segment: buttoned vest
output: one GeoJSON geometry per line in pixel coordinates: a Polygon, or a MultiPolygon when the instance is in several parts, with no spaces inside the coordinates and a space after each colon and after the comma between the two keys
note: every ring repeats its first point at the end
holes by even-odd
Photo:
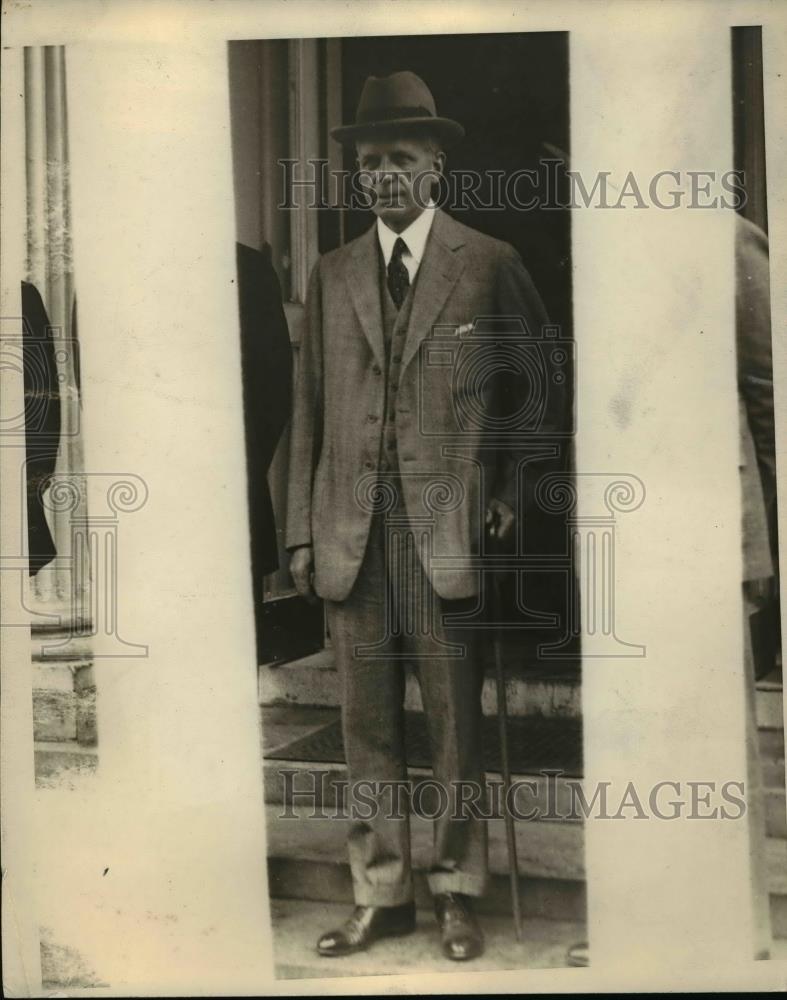
{"type": "Polygon", "coordinates": [[[397,310],[387,286],[387,274],[382,251],[379,252],[379,281],[383,329],[386,352],[386,371],[385,383],[386,399],[381,440],[380,472],[398,472],[398,463],[396,429],[396,406],[401,368],[401,361],[406,340],[413,299],[415,282],[412,282],[401,308],[397,310]]]}

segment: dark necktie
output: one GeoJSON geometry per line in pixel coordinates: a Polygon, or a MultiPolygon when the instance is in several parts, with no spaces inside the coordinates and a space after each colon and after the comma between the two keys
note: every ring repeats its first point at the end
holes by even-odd
{"type": "Polygon", "coordinates": [[[387,285],[397,309],[401,307],[409,288],[409,273],[402,259],[402,254],[409,248],[400,236],[395,242],[392,255],[387,268],[387,285]]]}

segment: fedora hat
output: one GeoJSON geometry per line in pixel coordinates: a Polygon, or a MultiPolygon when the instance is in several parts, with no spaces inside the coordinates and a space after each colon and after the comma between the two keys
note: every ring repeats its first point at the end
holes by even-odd
{"type": "Polygon", "coordinates": [[[330,135],[340,143],[349,143],[363,137],[368,137],[400,127],[417,128],[423,127],[437,136],[445,146],[452,145],[464,136],[464,128],[458,122],[438,116],[433,95],[423,80],[411,71],[400,71],[385,77],[368,76],[364,84],[353,124],[340,126],[331,130],[330,135]]]}

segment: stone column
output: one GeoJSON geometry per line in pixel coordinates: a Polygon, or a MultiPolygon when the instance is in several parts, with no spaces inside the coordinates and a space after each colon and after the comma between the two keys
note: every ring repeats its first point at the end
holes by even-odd
{"type": "Polygon", "coordinates": [[[24,387],[21,354],[22,327],[19,318],[19,292],[24,252],[24,217],[20,209],[25,197],[23,150],[23,109],[17,96],[23,85],[24,69],[21,50],[12,48],[3,53],[2,119],[4,140],[1,147],[3,194],[0,204],[0,226],[3,238],[3,259],[0,316],[17,318],[0,324],[0,505],[0,550],[2,554],[0,582],[0,661],[2,692],[0,703],[0,787],[4,820],[0,829],[3,856],[2,933],[3,988],[8,996],[41,996],[41,972],[34,862],[29,848],[34,835],[34,767],[29,628],[29,615],[24,605],[24,591],[18,582],[26,579],[25,510],[24,499],[24,387]]]}
{"type": "Polygon", "coordinates": [[[26,599],[32,617],[36,738],[47,740],[80,739],[81,743],[95,741],[95,724],[90,711],[79,713],[80,697],[91,706],[94,688],[91,656],[84,639],[76,645],[72,637],[90,632],[90,622],[82,616],[88,594],[89,570],[84,549],[74,549],[73,519],[85,523],[87,517],[79,390],[72,249],[65,51],[63,46],[34,46],[24,49],[25,164],[27,213],[26,242],[26,279],[36,287],[44,303],[54,335],[61,423],[60,440],[51,444],[57,451],[55,478],[62,497],[65,487],[75,503],[56,502],[50,485],[42,499],[58,556],[34,576],[26,599]],[[52,641],[63,650],[60,657],[47,656],[43,651],[52,641]]]}

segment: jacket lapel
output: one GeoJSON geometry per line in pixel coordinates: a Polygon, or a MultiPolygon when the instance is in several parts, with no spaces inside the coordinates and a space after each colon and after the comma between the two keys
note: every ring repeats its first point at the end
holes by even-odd
{"type": "Polygon", "coordinates": [[[412,308],[408,326],[408,332],[402,359],[402,371],[414,357],[423,339],[428,335],[444,304],[464,268],[464,263],[455,251],[464,244],[461,227],[440,209],[435,209],[435,215],[416,279],[412,308]]]}
{"type": "MultiPolygon", "coordinates": [[[[427,336],[464,267],[464,263],[455,251],[465,243],[461,227],[438,207],[434,218],[413,292],[413,301],[402,362],[402,371],[415,355],[423,339],[427,336]]],[[[379,282],[378,243],[376,225],[372,225],[354,244],[347,268],[346,277],[350,297],[365,335],[380,366],[385,367],[385,352],[379,282]]]]}
{"type": "Polygon", "coordinates": [[[349,292],[355,310],[369,344],[379,365],[385,368],[385,350],[383,332],[379,282],[378,242],[375,224],[354,243],[346,274],[349,292]]]}

